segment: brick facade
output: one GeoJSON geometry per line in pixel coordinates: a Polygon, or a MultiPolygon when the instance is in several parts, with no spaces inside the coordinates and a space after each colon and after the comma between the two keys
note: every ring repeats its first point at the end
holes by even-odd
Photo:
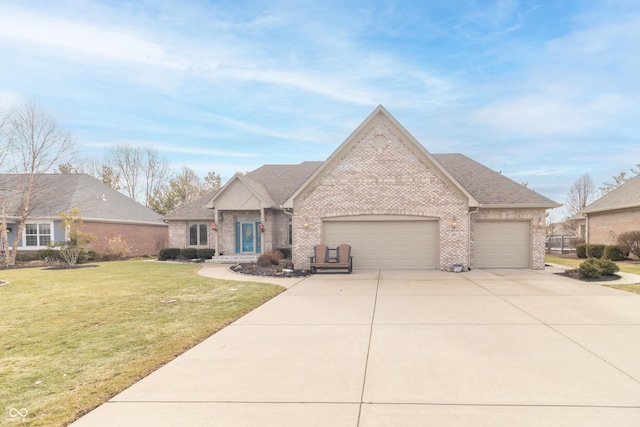
{"type": "Polygon", "coordinates": [[[156,255],[162,247],[166,247],[168,240],[168,227],[164,224],[155,225],[96,222],[85,221],[80,229],[84,232],[89,233],[96,237],[91,243],[87,245],[87,249],[95,251],[99,253],[106,253],[109,249],[109,240],[114,236],[119,235],[131,249],[129,256],[133,256],[156,255]]]}
{"type": "Polygon", "coordinates": [[[295,268],[308,268],[309,257],[313,250],[314,245],[322,241],[323,220],[332,217],[367,215],[401,215],[420,216],[439,219],[442,224],[450,224],[455,218],[458,225],[455,233],[441,233],[440,250],[440,268],[445,269],[462,258],[468,258],[469,222],[461,221],[468,213],[467,201],[462,193],[452,187],[423,153],[418,152],[415,145],[403,140],[402,133],[384,118],[378,118],[354,137],[351,144],[345,147],[342,154],[308,190],[298,196],[294,202],[294,237],[293,252],[295,268]]]}
{"type": "Polygon", "coordinates": [[[588,243],[607,244],[616,244],[618,235],[623,232],[640,230],[640,208],[629,209],[588,214],[588,234],[587,239],[588,243]]]}

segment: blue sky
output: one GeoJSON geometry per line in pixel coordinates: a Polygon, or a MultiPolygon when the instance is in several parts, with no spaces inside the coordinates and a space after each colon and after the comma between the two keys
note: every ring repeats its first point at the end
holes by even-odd
{"type": "Polygon", "coordinates": [[[268,163],[298,163],[305,160],[324,160],[381,103],[432,153],[460,152],[563,204],[574,180],[588,172],[597,186],[640,161],[640,2],[633,0],[532,1],[527,0],[311,1],[280,0],[258,1],[100,1],[96,0],[0,1],[0,109],[32,98],[47,109],[73,137],[82,156],[99,153],[112,144],[123,143],[155,147],[177,169],[187,165],[201,175],[213,169],[225,179],[268,163]]]}

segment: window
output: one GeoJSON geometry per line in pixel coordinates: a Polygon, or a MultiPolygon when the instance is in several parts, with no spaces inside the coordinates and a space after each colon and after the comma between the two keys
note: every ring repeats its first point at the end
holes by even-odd
{"type": "Polygon", "coordinates": [[[289,217],[288,224],[288,244],[291,245],[292,245],[292,240],[293,230],[292,223],[292,219],[293,218],[289,217]]]}
{"type": "Polygon", "coordinates": [[[208,229],[207,224],[191,224],[189,227],[189,246],[207,246],[208,242],[208,229]]]}
{"type": "Polygon", "coordinates": [[[27,223],[25,226],[25,238],[24,242],[26,247],[45,247],[53,241],[52,236],[52,223],[27,223]]]}

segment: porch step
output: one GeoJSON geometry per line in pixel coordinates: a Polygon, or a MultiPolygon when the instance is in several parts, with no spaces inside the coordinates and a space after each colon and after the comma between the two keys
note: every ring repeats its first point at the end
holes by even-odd
{"type": "Polygon", "coordinates": [[[239,255],[233,254],[235,255],[229,255],[215,256],[211,259],[206,260],[205,262],[208,263],[231,264],[246,263],[256,262],[259,255],[239,255]]]}

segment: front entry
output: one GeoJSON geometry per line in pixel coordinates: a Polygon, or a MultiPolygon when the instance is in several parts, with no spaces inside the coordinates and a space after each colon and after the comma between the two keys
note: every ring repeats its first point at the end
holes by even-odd
{"type": "Polygon", "coordinates": [[[236,222],[236,253],[261,253],[261,237],[258,231],[259,222],[236,222]]]}

